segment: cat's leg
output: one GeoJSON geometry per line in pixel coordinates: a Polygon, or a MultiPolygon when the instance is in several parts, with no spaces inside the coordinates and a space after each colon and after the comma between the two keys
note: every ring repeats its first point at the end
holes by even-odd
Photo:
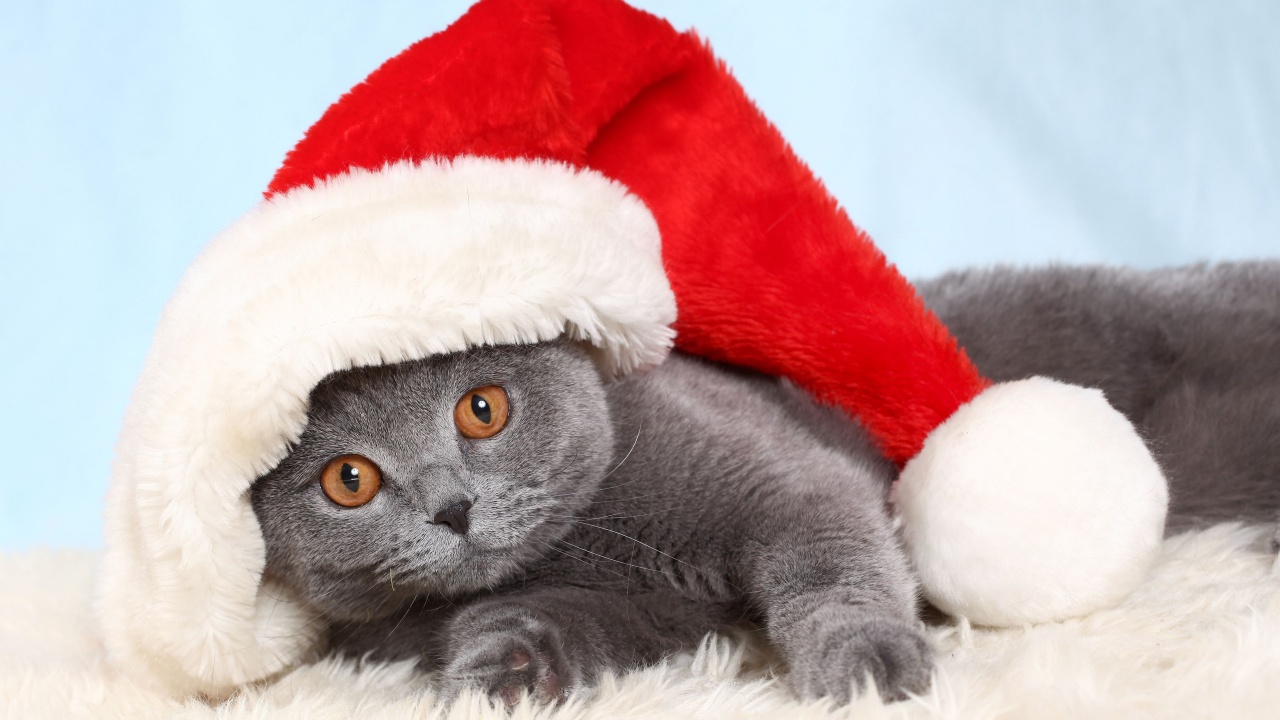
{"type": "Polygon", "coordinates": [[[724,607],[694,602],[673,592],[618,592],[570,587],[553,587],[518,593],[489,596],[464,607],[445,624],[437,642],[440,654],[442,695],[450,699],[467,687],[480,689],[510,705],[525,692],[544,704],[561,701],[572,690],[591,686],[604,673],[649,664],[692,643],[730,620],[724,607]]]}
{"type": "Polygon", "coordinates": [[[773,644],[781,650],[790,670],[790,682],[802,697],[830,696],[842,703],[850,701],[854,688],[864,691],[869,676],[883,698],[898,698],[927,689],[931,678],[932,653],[916,615],[916,586],[906,559],[895,538],[886,512],[877,497],[849,503],[858,488],[851,482],[836,491],[787,490],[788,497],[771,500],[769,512],[755,518],[755,529],[743,549],[747,589],[773,644]]]}

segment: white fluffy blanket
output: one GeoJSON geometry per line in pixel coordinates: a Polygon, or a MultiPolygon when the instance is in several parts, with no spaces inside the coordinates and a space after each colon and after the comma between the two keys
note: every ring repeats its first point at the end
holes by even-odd
{"type": "MultiPolygon", "coordinates": [[[[749,637],[709,637],[697,651],[673,657],[667,664],[610,680],[590,698],[578,698],[556,711],[519,706],[513,717],[616,718],[848,717],[853,718],[1280,718],[1280,573],[1263,529],[1226,525],[1169,539],[1151,580],[1121,607],[1073,621],[1000,632],[949,625],[931,629],[939,663],[932,690],[926,696],[886,706],[867,696],[850,708],[836,709],[823,702],[802,705],[791,698],[759,642],[749,637]]],[[[337,661],[302,668],[215,705],[198,699],[174,700],[148,693],[105,667],[89,613],[96,554],[78,551],[40,551],[0,557],[0,717],[5,718],[327,718],[502,718],[507,714],[474,697],[447,711],[436,707],[429,680],[416,675],[408,664],[369,666],[337,661]]]]}

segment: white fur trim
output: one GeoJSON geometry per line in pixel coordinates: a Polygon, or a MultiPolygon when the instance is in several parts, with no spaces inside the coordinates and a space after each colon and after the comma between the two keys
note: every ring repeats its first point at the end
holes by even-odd
{"type": "Polygon", "coordinates": [[[894,494],[905,542],[928,598],[943,611],[989,626],[1013,626],[1075,617],[1116,604],[1141,582],[1160,545],[1169,496],[1162,472],[1131,424],[1107,403],[1101,392],[1039,377],[993,386],[957,411],[928,437],[923,449],[904,469],[894,494]]]}
{"type": "Polygon", "coordinates": [[[671,345],[675,303],[662,268],[657,225],[643,204],[604,176],[546,162],[463,158],[451,162],[391,165],[377,172],[358,171],[266,201],[214,240],[191,267],[163,315],[122,429],[106,510],[107,543],[97,604],[105,641],[114,665],[168,691],[217,694],[295,664],[314,642],[304,612],[276,589],[261,587],[264,544],[246,494],[251,482],[281,460],[304,427],[309,390],[328,373],[357,366],[405,361],[481,345],[537,342],[567,333],[594,345],[604,372],[618,374],[660,362],[671,345]]]}

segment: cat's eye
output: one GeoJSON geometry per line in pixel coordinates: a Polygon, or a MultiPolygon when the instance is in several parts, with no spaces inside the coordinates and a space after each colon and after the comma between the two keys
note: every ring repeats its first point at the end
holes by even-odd
{"type": "Polygon", "coordinates": [[[491,437],[503,429],[508,419],[509,409],[508,397],[504,389],[498,386],[486,386],[473,389],[464,394],[455,407],[454,414],[455,423],[460,433],[465,437],[473,439],[482,439],[491,437]]]}
{"type": "Polygon", "coordinates": [[[337,457],[329,461],[321,474],[321,486],[324,492],[333,502],[346,507],[356,507],[370,502],[380,489],[381,481],[381,472],[377,465],[367,458],[360,455],[351,454],[337,457]]]}

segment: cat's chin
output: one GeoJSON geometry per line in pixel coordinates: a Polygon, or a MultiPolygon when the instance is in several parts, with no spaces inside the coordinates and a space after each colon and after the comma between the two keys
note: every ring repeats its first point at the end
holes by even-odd
{"type": "Polygon", "coordinates": [[[437,586],[430,591],[434,594],[449,595],[464,594],[492,589],[517,573],[520,568],[519,558],[505,554],[499,555],[487,554],[479,555],[456,567],[439,577],[437,586]]]}
{"type": "Polygon", "coordinates": [[[313,609],[331,621],[342,622],[368,622],[400,613],[409,605],[423,600],[456,598],[492,589],[519,572],[520,564],[515,558],[492,558],[422,575],[398,575],[393,588],[389,583],[376,583],[376,592],[316,592],[306,599],[313,609]]]}
{"type": "Polygon", "coordinates": [[[367,621],[394,614],[415,601],[432,598],[455,598],[491,590],[513,579],[543,557],[568,530],[571,524],[564,522],[542,522],[527,528],[508,523],[491,529],[478,522],[465,537],[447,533],[436,533],[419,537],[420,542],[406,546],[393,563],[379,564],[365,570],[362,581],[355,582],[356,575],[340,565],[328,568],[328,572],[297,583],[302,594],[317,611],[334,621],[367,621]]]}
{"type": "Polygon", "coordinates": [[[448,597],[490,590],[517,575],[536,554],[529,551],[528,546],[519,544],[505,547],[485,547],[477,545],[468,545],[462,558],[444,568],[437,569],[408,586],[418,594],[448,597]]]}

